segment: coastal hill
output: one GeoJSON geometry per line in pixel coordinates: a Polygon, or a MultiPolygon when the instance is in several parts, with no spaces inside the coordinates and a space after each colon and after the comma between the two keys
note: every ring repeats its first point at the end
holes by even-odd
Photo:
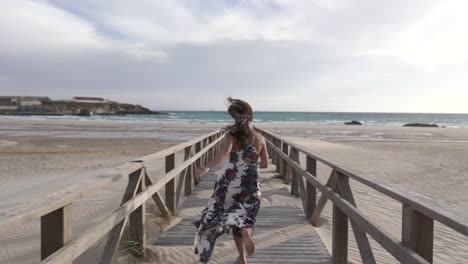
{"type": "Polygon", "coordinates": [[[71,100],[52,100],[48,97],[16,96],[0,96],[0,114],[3,115],[79,115],[83,116],[98,115],[126,115],[130,114],[143,115],[152,115],[163,114],[165,113],[155,112],[140,105],[121,103],[114,101],[106,100],[102,98],[94,97],[75,97],[71,100]]]}

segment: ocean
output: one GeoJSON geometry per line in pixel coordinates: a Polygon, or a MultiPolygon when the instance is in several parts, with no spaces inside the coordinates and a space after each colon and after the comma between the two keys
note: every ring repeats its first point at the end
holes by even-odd
{"type": "MultiPolygon", "coordinates": [[[[363,113],[341,112],[254,112],[254,121],[260,123],[302,124],[333,125],[341,125],[348,121],[355,120],[362,122],[364,125],[401,126],[407,123],[429,123],[449,127],[468,127],[468,114],[413,113],[363,113]]],[[[232,118],[226,112],[216,111],[161,111],[169,114],[162,115],[138,115],[116,116],[93,116],[89,117],[69,116],[0,116],[0,120],[64,120],[89,121],[93,120],[97,121],[138,122],[167,123],[218,123],[222,124],[232,122],[232,118]]]]}

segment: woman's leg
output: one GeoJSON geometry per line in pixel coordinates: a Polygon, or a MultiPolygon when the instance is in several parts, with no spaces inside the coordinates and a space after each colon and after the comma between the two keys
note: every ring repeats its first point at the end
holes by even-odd
{"type": "Polygon", "coordinates": [[[252,239],[253,233],[253,229],[251,228],[242,228],[241,230],[242,240],[246,251],[249,256],[253,255],[255,252],[255,245],[253,240],[252,239]]]}
{"type": "Polygon", "coordinates": [[[235,232],[237,231],[233,230],[232,235],[239,254],[238,262],[241,264],[247,263],[246,262],[246,258],[244,246],[242,238],[239,234],[241,233],[239,232],[235,232]]]}

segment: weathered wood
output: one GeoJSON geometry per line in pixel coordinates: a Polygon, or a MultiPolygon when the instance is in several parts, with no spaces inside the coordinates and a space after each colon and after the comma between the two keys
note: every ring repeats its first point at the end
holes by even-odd
{"type": "MultiPolygon", "coordinates": [[[[161,188],[165,186],[170,180],[174,178],[191,164],[201,157],[206,151],[205,149],[188,160],[185,161],[165,175],[157,182],[152,185],[116,210],[107,218],[95,226],[87,230],[83,235],[69,243],[45,259],[42,263],[70,263],[87,249],[102,238],[106,234],[128,216],[128,215],[139,207],[149,198],[161,188]]],[[[217,140],[207,147],[212,147],[220,141],[217,140]]],[[[140,168],[142,168],[141,162],[139,162],[134,164],[140,168]]],[[[120,174],[117,178],[121,178],[120,174]]],[[[55,203],[54,206],[58,206],[55,203]]]]}
{"type": "MultiPolygon", "coordinates": [[[[355,221],[360,227],[393,256],[398,260],[404,263],[412,264],[413,263],[420,263],[429,264],[426,260],[409,248],[402,245],[399,240],[378,227],[373,223],[350,203],[339,195],[331,188],[320,183],[315,176],[311,174],[295,163],[290,160],[288,160],[291,166],[299,172],[330,200],[334,203],[334,206],[338,207],[341,211],[345,213],[351,221],[355,221]]],[[[284,160],[289,158],[278,148],[274,146],[268,141],[269,146],[274,148],[284,160]]]]}
{"type": "MultiPolygon", "coordinates": [[[[270,152],[270,153],[269,157],[270,156],[272,160],[272,164],[274,164],[277,168],[278,166],[276,151],[275,150],[274,152],[272,148],[267,148],[270,152]]],[[[267,135],[264,133],[263,132],[264,137],[272,142],[275,142],[273,138],[271,136],[267,135]]]]}
{"type": "Polygon", "coordinates": [[[346,214],[340,210],[337,206],[333,206],[333,214],[332,249],[332,258],[333,264],[347,264],[348,248],[348,218],[346,214]]]}
{"type": "Polygon", "coordinates": [[[41,217],[41,260],[46,258],[58,250],[66,244],[72,239],[72,204],[68,204],[61,208],[60,208],[41,217]]]}
{"type": "MultiPolygon", "coordinates": [[[[152,197],[159,209],[163,217],[169,217],[171,216],[171,212],[170,211],[167,207],[163,199],[159,193],[160,192],[155,192],[152,196],[152,197]]],[[[145,178],[146,186],[149,186],[153,184],[148,174],[145,174],[145,178]]]]}
{"type": "MultiPolygon", "coordinates": [[[[175,215],[176,207],[177,209],[175,196],[176,194],[176,188],[175,184],[176,182],[176,178],[174,177],[166,184],[165,189],[165,203],[172,215],[175,215]]],[[[166,156],[165,163],[165,169],[166,173],[170,172],[175,166],[175,156],[176,155],[173,154],[166,156]]]]}
{"type": "MultiPolygon", "coordinates": [[[[191,166],[187,167],[187,173],[185,176],[185,196],[187,196],[191,194],[193,190],[194,185],[193,174],[193,165],[189,165],[191,166]]],[[[189,157],[192,157],[194,154],[194,146],[191,146],[190,149],[189,157]]]]}
{"type": "MultiPolygon", "coordinates": [[[[144,257],[146,254],[146,231],[145,233],[146,209],[145,204],[143,201],[142,204],[135,209],[129,216],[129,230],[130,238],[134,244],[134,249],[133,247],[132,253],[140,257],[144,257]]],[[[146,188],[144,180],[140,180],[140,183],[137,188],[136,193],[140,193],[146,188]]],[[[141,179],[146,174],[144,170],[142,170],[142,174],[138,177],[141,179]]]]}
{"type": "MultiPolygon", "coordinates": [[[[288,172],[291,176],[291,194],[297,196],[299,195],[299,185],[298,175],[296,170],[292,169],[292,167],[288,166],[288,172]]],[[[298,164],[300,164],[299,155],[299,153],[297,149],[291,148],[289,154],[290,158],[298,164]]],[[[304,192],[300,193],[303,194],[304,192]]]]}
{"type": "MultiPolygon", "coordinates": [[[[306,264],[314,263],[319,264],[330,264],[330,255],[312,226],[304,223],[302,210],[292,206],[285,205],[283,206],[263,206],[257,217],[254,239],[257,247],[256,254],[248,258],[248,263],[306,264]]],[[[155,257],[161,263],[175,263],[173,256],[180,254],[180,248],[190,250],[193,246],[193,211],[206,206],[206,196],[200,194],[212,191],[213,185],[218,174],[210,171],[203,180],[194,190],[194,194],[182,204],[180,214],[181,222],[169,230],[162,233],[159,238],[151,243],[154,247],[155,257]]],[[[214,253],[209,263],[234,263],[238,255],[230,236],[223,235],[217,239],[219,253],[214,253]]],[[[286,188],[275,188],[262,193],[262,198],[268,200],[288,200],[290,195],[286,188]]],[[[274,172],[265,171],[260,175],[262,184],[277,186],[281,185],[273,178],[274,172]]],[[[196,262],[194,258],[190,263],[196,262]]]]}
{"type": "MultiPolygon", "coordinates": [[[[176,208],[178,208],[180,203],[181,196],[184,195],[185,195],[185,188],[183,192],[183,190],[186,180],[187,175],[188,173],[189,167],[186,168],[186,169],[182,171],[177,182],[176,195],[176,208]]],[[[184,148],[184,161],[190,158],[191,146],[184,148]]]]}
{"type": "Polygon", "coordinates": [[[9,231],[19,226],[39,218],[68,204],[74,201],[97,191],[114,183],[122,178],[140,169],[143,165],[141,161],[147,162],[160,159],[169,154],[179,151],[187,146],[192,145],[206,137],[212,135],[217,135],[221,136],[223,133],[216,130],[200,137],[180,144],[161,151],[135,160],[141,162],[129,162],[108,171],[96,177],[92,177],[81,182],[59,191],[48,195],[42,198],[39,198],[27,203],[13,207],[4,211],[0,220],[0,233],[9,231]]]}
{"type": "MultiPolygon", "coordinates": [[[[115,254],[117,250],[124,231],[125,226],[128,218],[125,218],[110,231],[101,257],[99,263],[102,264],[106,264],[113,263],[115,258],[115,254]]],[[[143,168],[129,175],[129,180],[125,191],[121,201],[120,206],[124,204],[136,195],[141,180],[143,175],[146,175],[145,169],[143,168]]]]}
{"type": "MultiPolygon", "coordinates": [[[[311,220],[312,225],[316,226],[319,224],[320,216],[328,200],[327,195],[323,193],[322,194],[312,215],[311,220]]],[[[336,181],[335,170],[333,170],[330,175],[326,184],[326,186],[331,188],[335,188],[336,184],[336,181]]]]}
{"type": "Polygon", "coordinates": [[[434,231],[434,220],[424,215],[405,204],[403,204],[402,221],[402,243],[413,250],[425,259],[430,263],[433,263],[433,253],[434,231]]]}
{"type": "MultiPolygon", "coordinates": [[[[373,252],[366,234],[353,220],[351,223],[357,244],[360,252],[361,258],[364,264],[374,264],[376,263],[373,252]]],[[[338,172],[336,175],[337,185],[339,188],[341,195],[347,200],[354,206],[357,207],[356,203],[349,184],[349,178],[345,175],[338,172]]]]}
{"type": "Polygon", "coordinates": [[[183,143],[177,145],[163,150],[156,153],[145,156],[134,160],[134,161],[141,162],[146,162],[159,160],[164,158],[169,155],[180,151],[187,147],[195,144],[201,141],[203,141],[208,137],[215,134],[219,133],[219,130],[216,130],[209,133],[183,143]]]}
{"type": "MultiPolygon", "coordinates": [[[[280,157],[280,156],[275,150],[276,156],[276,163],[277,161],[276,168],[276,172],[281,175],[281,169],[282,163],[280,157]]],[[[280,149],[281,149],[281,144],[279,140],[275,139],[275,141],[274,141],[276,146],[280,149]]]]}
{"type": "Polygon", "coordinates": [[[4,211],[0,219],[0,233],[9,231],[17,227],[63,207],[82,197],[90,194],[110,185],[123,177],[117,170],[110,170],[110,171],[99,176],[87,179],[78,184],[69,187],[48,195],[42,198],[35,199],[25,204],[19,205],[4,211]]]}
{"type": "MultiPolygon", "coordinates": [[[[118,223],[124,219],[130,213],[138,207],[176,176],[191,164],[201,157],[204,152],[199,152],[190,159],[185,161],[165,175],[161,177],[158,181],[149,186],[142,192],[138,194],[132,199],[116,210],[111,215],[95,226],[88,230],[81,236],[68,244],[47,258],[43,263],[70,263],[92,245],[108,232],[118,223]]],[[[214,142],[210,147],[218,142],[214,142]]]]}
{"type": "Polygon", "coordinates": [[[303,211],[306,212],[307,208],[307,199],[306,188],[304,183],[304,179],[303,179],[301,174],[299,173],[294,169],[294,171],[296,174],[299,188],[300,192],[300,196],[302,203],[303,211]]]}
{"type": "Polygon", "coordinates": [[[403,204],[407,204],[416,210],[433,219],[457,231],[466,236],[468,236],[468,213],[456,210],[448,205],[425,196],[410,190],[406,190],[400,185],[394,186],[387,184],[381,184],[374,182],[374,180],[353,172],[338,162],[331,161],[320,157],[309,150],[287,139],[282,139],[279,141],[279,137],[272,133],[259,128],[255,128],[259,131],[263,131],[274,138],[273,142],[271,141],[267,144],[275,145],[275,139],[280,142],[284,142],[290,146],[295,148],[306,155],[355,180],[396,200],[403,204]]]}
{"type": "MultiPolygon", "coordinates": [[[[306,181],[306,208],[305,212],[306,216],[306,219],[310,221],[313,213],[316,207],[316,188],[308,181],[306,181]]],[[[307,156],[306,159],[306,170],[310,173],[315,176],[317,175],[317,161],[311,157],[307,156]]]]}
{"type": "MultiPolygon", "coordinates": [[[[281,174],[283,178],[284,183],[286,184],[290,184],[291,181],[290,174],[288,174],[288,162],[285,160],[288,158],[284,158],[282,159],[281,160],[281,174]]],[[[288,157],[289,149],[289,148],[287,144],[283,142],[282,145],[282,150],[288,157]]]]}
{"type": "MultiPolygon", "coordinates": [[[[194,170],[197,171],[200,167],[201,169],[202,163],[201,158],[198,158],[200,159],[196,159],[198,160],[196,161],[194,170]]],[[[201,151],[201,146],[202,142],[197,142],[195,145],[195,152],[198,153],[201,151]]],[[[195,182],[195,184],[198,184],[199,180],[196,176],[195,178],[194,176],[195,182]]],[[[193,175],[195,176],[195,174],[193,175]]]]}

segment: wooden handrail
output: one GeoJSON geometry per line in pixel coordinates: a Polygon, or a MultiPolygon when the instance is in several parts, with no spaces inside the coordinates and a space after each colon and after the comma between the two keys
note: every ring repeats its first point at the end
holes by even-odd
{"type": "Polygon", "coordinates": [[[117,224],[139,207],[170,181],[176,177],[184,170],[217,144],[223,139],[220,137],[212,143],[208,145],[200,152],[171,170],[156,182],[149,186],[146,186],[145,190],[141,192],[117,209],[109,216],[97,225],[89,229],[81,236],[46,258],[43,262],[48,264],[55,263],[70,263],[106,234],[117,224]]]}
{"type": "Polygon", "coordinates": [[[343,166],[329,160],[325,159],[294,143],[262,129],[256,128],[265,138],[275,163],[282,167],[278,171],[287,184],[291,167],[293,170],[292,177],[298,177],[290,182],[293,195],[298,192],[297,182],[299,182],[299,188],[307,220],[313,220],[320,215],[327,199],[333,202],[333,248],[332,257],[333,263],[347,263],[348,232],[347,221],[351,222],[363,263],[376,264],[366,233],[372,237],[387,251],[403,263],[432,263],[433,257],[433,224],[435,220],[468,237],[468,215],[443,204],[416,192],[405,190],[400,186],[379,184],[366,177],[353,172],[343,166]],[[357,209],[348,180],[353,179],[402,203],[402,236],[401,241],[381,229],[357,209]],[[331,168],[332,172],[326,186],[316,179],[316,164],[317,160],[331,168]],[[298,157],[297,151],[306,154],[307,168],[305,169],[301,166],[298,157]],[[319,204],[315,207],[315,193],[314,188],[318,189],[322,194],[319,204]],[[312,185],[309,189],[305,190],[302,182],[304,177],[308,186],[312,185]]]}
{"type": "Polygon", "coordinates": [[[310,157],[351,178],[398,201],[403,204],[406,204],[445,225],[457,231],[466,236],[468,236],[468,214],[453,209],[449,206],[437,201],[422,194],[412,191],[405,191],[404,187],[379,183],[377,183],[367,177],[354,172],[338,162],[331,161],[320,157],[309,150],[277,135],[259,128],[255,128],[261,132],[267,134],[281,141],[305,154],[306,156],[310,157]]]}
{"type": "Polygon", "coordinates": [[[65,189],[31,201],[8,209],[0,214],[0,232],[6,232],[49,213],[65,205],[97,191],[114,183],[124,177],[142,168],[144,162],[154,161],[160,159],[166,155],[180,151],[187,147],[203,140],[208,137],[212,136],[220,132],[218,129],[207,134],[183,143],[176,145],[153,154],[148,155],[137,159],[132,162],[128,162],[115,168],[109,170],[95,177],[89,178],[78,184],[70,186],[65,189]]]}
{"type": "Polygon", "coordinates": [[[182,143],[168,148],[153,154],[148,155],[132,160],[135,162],[147,162],[154,161],[162,159],[171,154],[174,153],[184,150],[185,147],[191,146],[208,138],[221,132],[219,131],[221,130],[216,130],[209,133],[199,137],[182,143]]]}
{"type": "Polygon", "coordinates": [[[100,263],[112,263],[115,252],[122,235],[126,219],[130,217],[130,231],[136,238],[144,252],[145,237],[144,232],[145,210],[144,204],[147,199],[153,198],[164,214],[168,217],[173,214],[179,205],[180,196],[190,194],[193,186],[196,169],[212,159],[219,150],[223,134],[219,129],[197,138],[124,164],[118,167],[107,171],[95,177],[89,178],[80,183],[28,203],[11,208],[4,212],[0,213],[0,232],[5,232],[36,219],[41,218],[41,257],[44,263],[70,263],[76,258],[104,236],[111,231],[106,247],[107,253],[103,255],[100,263]],[[72,203],[76,200],[95,192],[127,176],[129,177],[129,182],[123,197],[121,206],[102,222],[91,228],[75,240],[71,240],[72,236],[72,203]],[[166,157],[166,174],[156,182],[152,183],[145,166],[150,163],[166,157]],[[184,161],[175,167],[175,152],[185,151],[184,161]],[[158,192],[164,185],[166,189],[166,202],[164,202],[158,192]],[[177,189],[175,187],[175,178],[179,179],[177,189]]]}

